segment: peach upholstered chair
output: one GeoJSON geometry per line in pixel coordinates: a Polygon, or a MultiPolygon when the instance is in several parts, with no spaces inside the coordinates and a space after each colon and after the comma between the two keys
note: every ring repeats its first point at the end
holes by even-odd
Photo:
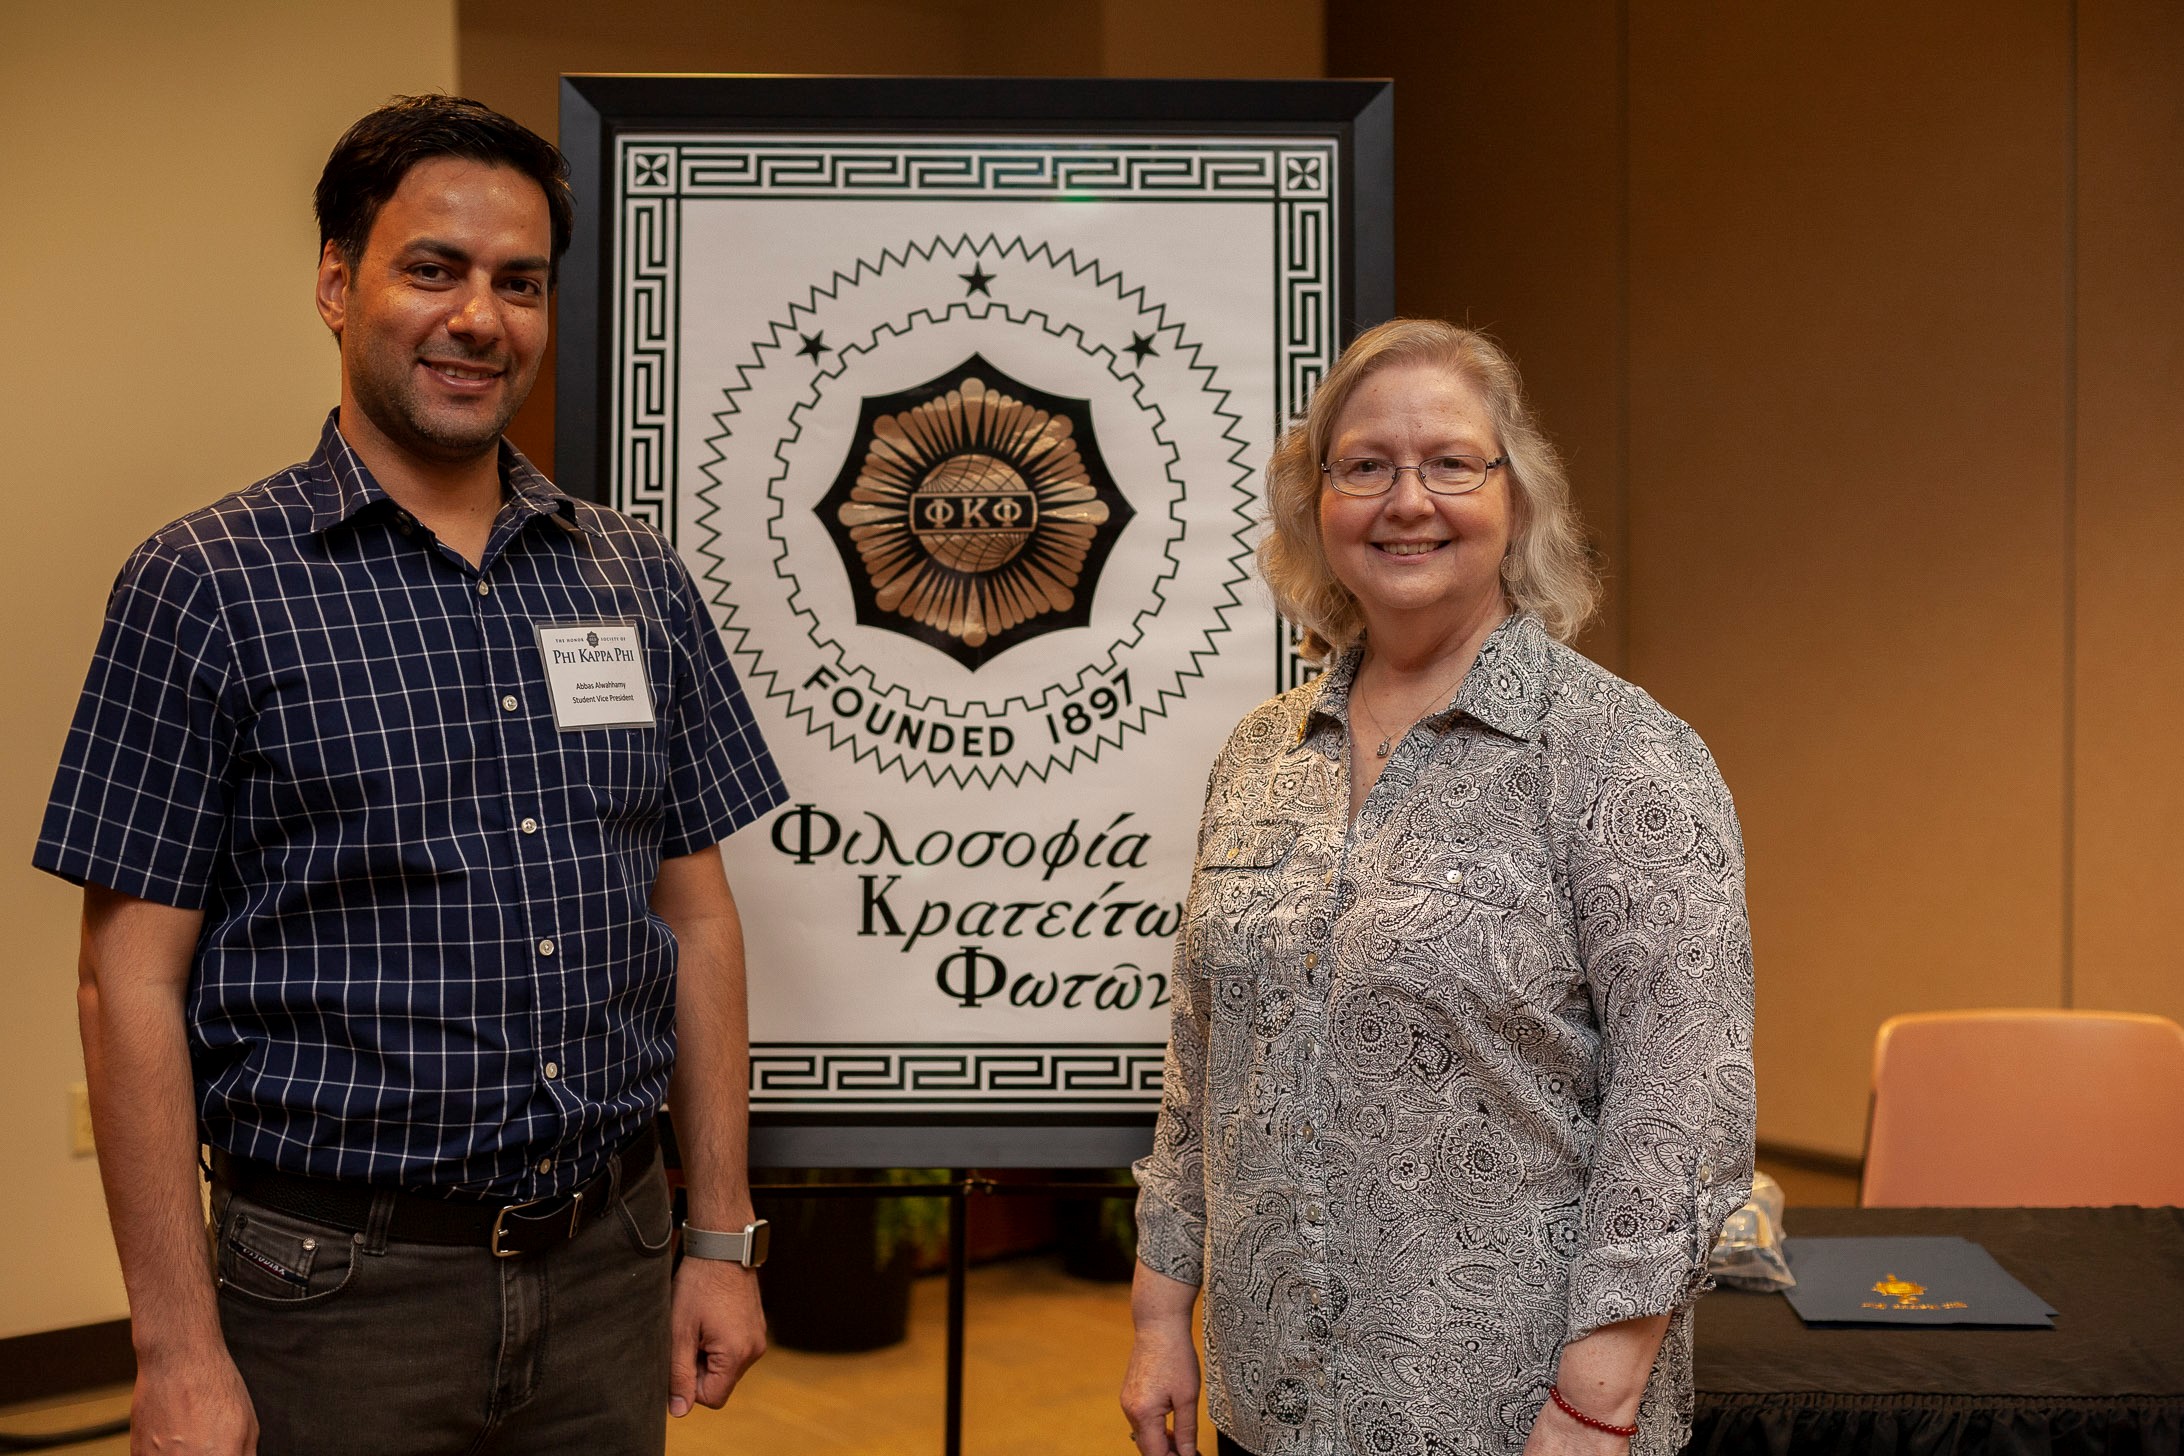
{"type": "Polygon", "coordinates": [[[2031,1206],[2184,1205],[2184,1028],[2160,1016],[2030,1009],[1994,1009],[1902,1015],[1882,1024],[1875,1042],[1869,1130],[1861,1193],[1862,1206],[2031,1206]]]}

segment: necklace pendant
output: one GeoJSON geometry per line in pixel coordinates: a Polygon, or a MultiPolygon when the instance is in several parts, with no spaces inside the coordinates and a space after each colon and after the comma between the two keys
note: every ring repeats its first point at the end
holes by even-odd
{"type": "Polygon", "coordinates": [[[1390,742],[1386,739],[1382,739],[1377,747],[1376,754],[1378,758],[1384,759],[1388,757],[1390,750],[1390,742]]]}

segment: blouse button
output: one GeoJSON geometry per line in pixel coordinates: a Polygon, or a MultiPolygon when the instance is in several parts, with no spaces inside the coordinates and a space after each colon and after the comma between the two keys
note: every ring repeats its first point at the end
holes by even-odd
{"type": "Polygon", "coordinates": [[[1463,881],[1463,873],[1460,869],[1447,872],[1446,879],[1451,886],[1460,886],[1463,881]]]}
{"type": "Polygon", "coordinates": [[[1304,959],[1305,967],[1309,970],[1317,967],[1319,959],[1316,953],[1307,953],[1304,959]]]}

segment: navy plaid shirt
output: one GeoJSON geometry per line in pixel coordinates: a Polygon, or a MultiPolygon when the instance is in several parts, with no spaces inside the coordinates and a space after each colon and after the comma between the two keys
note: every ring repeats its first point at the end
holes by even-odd
{"type": "Polygon", "coordinates": [[[504,443],[506,497],[478,569],[440,544],[374,482],[329,418],[313,458],[177,521],[140,547],[120,574],[52,794],[33,862],[68,879],[206,913],[186,1003],[202,1133],[213,1146],[290,1171],[518,1199],[576,1188],[662,1103],[674,1055],[675,939],[647,907],[660,859],[710,847],[782,801],[785,793],[697,588],[671,546],[650,527],[563,494],[504,443]],[[657,718],[653,725],[557,732],[536,627],[637,623],[657,718]]]}

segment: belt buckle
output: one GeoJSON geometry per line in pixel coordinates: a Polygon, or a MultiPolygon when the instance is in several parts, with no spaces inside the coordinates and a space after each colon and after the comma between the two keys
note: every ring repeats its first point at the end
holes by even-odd
{"type": "MultiPolygon", "coordinates": [[[[501,1244],[505,1221],[512,1212],[523,1218],[525,1210],[556,1201],[551,1197],[518,1204],[504,1205],[497,1213],[489,1243],[490,1253],[497,1259],[518,1257],[526,1251],[521,1249],[504,1249],[501,1244]]],[[[570,1195],[568,1225],[564,1238],[572,1239],[576,1236],[584,1195],[581,1189],[570,1195]]]]}

